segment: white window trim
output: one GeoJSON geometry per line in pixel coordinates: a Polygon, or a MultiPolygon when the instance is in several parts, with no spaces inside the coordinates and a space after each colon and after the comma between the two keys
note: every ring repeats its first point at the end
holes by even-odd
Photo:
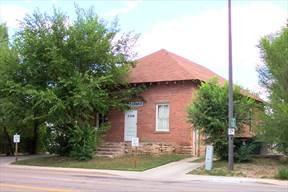
{"type": "Polygon", "coordinates": [[[156,104],[155,111],[156,109],[156,127],[155,131],[158,132],[170,132],[170,108],[169,103],[158,103],[160,104],[156,104]],[[168,105],[168,129],[166,130],[159,130],[158,125],[158,106],[159,106],[161,105],[168,105]]]}

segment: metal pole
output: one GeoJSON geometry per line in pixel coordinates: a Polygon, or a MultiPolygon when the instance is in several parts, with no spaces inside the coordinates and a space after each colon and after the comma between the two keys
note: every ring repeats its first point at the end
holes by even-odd
{"type": "MultiPolygon", "coordinates": [[[[228,129],[233,127],[232,126],[233,110],[233,78],[232,59],[232,42],[231,23],[231,0],[228,0],[228,21],[229,39],[229,100],[228,119],[229,117],[228,124],[228,129]]],[[[230,134],[228,136],[229,147],[228,154],[228,170],[233,170],[234,158],[233,160],[234,153],[233,149],[234,147],[233,136],[234,135],[230,134]]]]}
{"type": "Polygon", "coordinates": [[[18,160],[18,143],[16,141],[15,146],[15,162],[19,161],[18,160]]]}

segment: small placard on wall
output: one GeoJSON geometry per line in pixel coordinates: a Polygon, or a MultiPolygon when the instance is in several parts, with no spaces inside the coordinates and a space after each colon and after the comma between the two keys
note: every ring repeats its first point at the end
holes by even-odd
{"type": "Polygon", "coordinates": [[[139,138],[137,137],[133,137],[131,140],[131,146],[134,147],[138,147],[139,145],[139,138]]]}

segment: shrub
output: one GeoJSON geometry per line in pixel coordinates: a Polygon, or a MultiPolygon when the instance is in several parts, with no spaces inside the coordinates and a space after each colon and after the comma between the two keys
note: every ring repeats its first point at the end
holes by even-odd
{"type": "Polygon", "coordinates": [[[52,154],[59,154],[60,156],[64,156],[69,155],[70,151],[71,151],[71,147],[69,144],[69,134],[67,133],[67,129],[64,129],[64,127],[60,125],[56,125],[50,126],[50,124],[47,130],[46,141],[46,147],[49,153],[52,154]]]}
{"type": "MultiPolygon", "coordinates": [[[[228,143],[227,136],[228,126],[228,109],[227,105],[228,97],[228,91],[229,87],[227,83],[223,86],[219,84],[217,79],[214,78],[206,82],[201,84],[195,95],[193,101],[187,110],[188,114],[188,121],[192,123],[194,128],[200,130],[202,134],[206,136],[206,143],[214,145],[214,151],[218,158],[222,159],[227,159],[228,155],[228,143]]],[[[244,125],[250,125],[252,116],[251,110],[257,106],[256,102],[252,99],[246,96],[241,93],[241,88],[237,86],[233,86],[234,110],[234,117],[236,121],[238,129],[236,130],[236,134],[240,134],[244,128],[243,124],[244,125]]]]}
{"type": "Polygon", "coordinates": [[[95,152],[96,146],[96,135],[95,128],[91,126],[87,123],[88,124],[80,125],[76,124],[73,129],[70,130],[69,144],[71,147],[70,156],[79,160],[88,160],[93,158],[95,152]]]}
{"type": "Polygon", "coordinates": [[[276,178],[284,180],[288,180],[288,168],[283,168],[285,167],[281,168],[278,170],[278,174],[277,174],[276,178]]]}
{"type": "Polygon", "coordinates": [[[252,156],[251,155],[255,149],[256,147],[257,146],[253,143],[249,143],[245,145],[241,145],[238,149],[235,150],[235,160],[238,162],[246,162],[252,160],[252,156]]]}
{"type": "Polygon", "coordinates": [[[214,150],[217,157],[221,160],[227,160],[228,158],[228,143],[226,138],[218,138],[214,140],[214,150]]]}

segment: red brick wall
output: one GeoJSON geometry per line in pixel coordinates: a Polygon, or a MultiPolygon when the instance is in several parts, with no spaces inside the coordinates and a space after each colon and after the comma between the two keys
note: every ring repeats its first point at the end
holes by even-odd
{"type": "MultiPolygon", "coordinates": [[[[192,95],[196,89],[196,85],[192,82],[178,82],[175,84],[172,82],[168,84],[163,83],[155,85],[153,85],[142,93],[144,100],[144,106],[140,107],[137,107],[138,112],[137,129],[137,134],[141,142],[165,142],[174,143],[178,145],[192,145],[192,128],[191,124],[187,122],[187,108],[190,103],[192,99],[192,95]],[[156,120],[156,104],[165,102],[169,103],[169,124],[170,132],[166,133],[155,132],[156,120]]],[[[111,123],[111,128],[107,134],[106,141],[124,141],[124,114],[118,111],[112,110],[108,117],[108,118],[111,123]]]]}
{"type": "Polygon", "coordinates": [[[125,141],[124,140],[124,117],[125,117],[123,112],[117,110],[113,110],[109,113],[108,118],[108,120],[111,124],[111,128],[109,129],[105,138],[106,141],[121,142],[125,141]]]}

